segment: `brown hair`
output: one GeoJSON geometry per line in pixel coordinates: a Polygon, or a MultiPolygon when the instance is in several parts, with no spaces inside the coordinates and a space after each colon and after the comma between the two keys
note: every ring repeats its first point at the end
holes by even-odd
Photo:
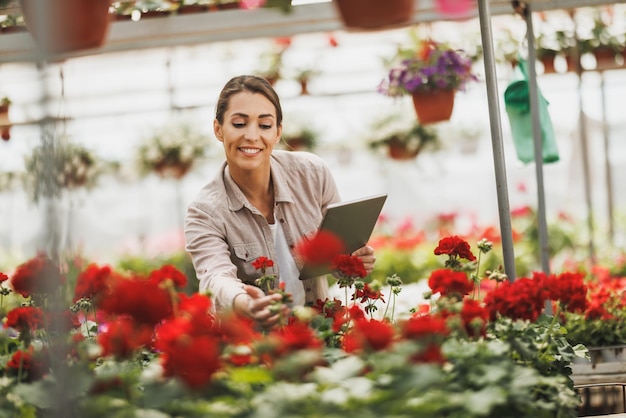
{"type": "Polygon", "coordinates": [[[229,106],[231,97],[236,94],[245,91],[261,94],[267,98],[274,106],[276,111],[276,122],[279,127],[282,123],[282,110],[279,97],[268,81],[263,77],[252,75],[241,75],[232,78],[227,82],[220,93],[216,106],[216,112],[215,117],[221,125],[224,121],[224,115],[229,106]]]}

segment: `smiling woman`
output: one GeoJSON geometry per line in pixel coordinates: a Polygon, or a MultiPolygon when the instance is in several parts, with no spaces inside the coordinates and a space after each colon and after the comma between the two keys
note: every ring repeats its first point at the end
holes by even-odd
{"type": "MultiPolygon", "coordinates": [[[[282,109],[278,95],[266,79],[258,76],[243,75],[230,79],[219,94],[213,126],[216,138],[223,144],[226,160],[218,176],[205,186],[189,206],[185,222],[186,249],[191,254],[200,284],[200,291],[211,291],[218,309],[231,309],[240,315],[250,317],[264,328],[273,326],[286,316],[292,307],[313,304],[328,297],[328,282],[324,276],[299,281],[299,272],[303,263],[294,250],[301,240],[314,234],[329,204],[340,201],[337,187],[327,164],[318,156],[304,152],[292,152],[274,149],[282,134],[282,109]],[[252,261],[265,257],[277,261],[262,272],[253,268],[252,261]],[[272,277],[264,292],[256,284],[261,275],[272,277]],[[292,295],[292,300],[283,305],[281,293],[271,291],[279,287],[292,295]]],[[[369,274],[373,270],[374,258],[372,247],[363,246],[352,254],[360,260],[369,274]]]]}

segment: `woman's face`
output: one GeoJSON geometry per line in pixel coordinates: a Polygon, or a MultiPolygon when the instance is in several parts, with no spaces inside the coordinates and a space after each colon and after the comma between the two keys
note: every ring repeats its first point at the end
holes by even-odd
{"type": "Polygon", "coordinates": [[[277,125],[275,106],[266,97],[261,94],[244,91],[231,96],[229,106],[224,115],[224,122],[221,126],[218,121],[214,119],[214,131],[218,140],[223,143],[228,164],[231,168],[247,171],[269,166],[270,157],[273,149],[280,139],[283,127],[277,125]]]}

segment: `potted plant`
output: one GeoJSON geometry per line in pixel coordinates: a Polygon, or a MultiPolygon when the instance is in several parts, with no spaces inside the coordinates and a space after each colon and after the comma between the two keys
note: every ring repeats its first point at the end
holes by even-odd
{"type": "Polygon", "coordinates": [[[565,29],[553,30],[543,30],[536,38],[536,58],[543,64],[544,70],[544,74],[556,73],[555,62],[556,57],[563,57],[567,63],[566,70],[571,70],[570,60],[572,49],[576,47],[576,44],[573,32],[565,29]]]}
{"type": "Polygon", "coordinates": [[[300,95],[309,95],[308,84],[311,79],[319,74],[319,71],[311,68],[306,69],[302,69],[298,70],[295,76],[296,81],[300,84],[300,95]]]}
{"type": "Polygon", "coordinates": [[[0,99],[0,130],[1,138],[7,142],[10,138],[10,126],[11,128],[9,117],[9,109],[11,104],[11,100],[5,96],[0,99]]]}
{"type": "Polygon", "coordinates": [[[283,129],[282,140],[286,149],[297,151],[303,150],[308,151],[314,150],[318,143],[319,133],[309,125],[295,123],[297,124],[285,124],[285,128],[283,129]]]}
{"type": "Polygon", "coordinates": [[[397,0],[391,1],[369,0],[334,0],[333,2],[345,27],[354,30],[367,30],[386,29],[403,25],[410,23],[413,17],[415,0],[397,0]]]}
{"type": "Polygon", "coordinates": [[[578,39],[580,54],[591,54],[595,57],[596,63],[595,69],[600,70],[610,68],[614,68],[623,63],[623,52],[625,48],[625,43],[624,34],[615,30],[605,22],[597,9],[592,17],[593,23],[588,32],[579,34],[578,39]]]}
{"type": "Polygon", "coordinates": [[[273,86],[282,76],[283,54],[287,47],[278,46],[277,48],[262,53],[259,60],[261,67],[257,72],[258,75],[263,77],[273,86]]]}
{"type": "Polygon", "coordinates": [[[103,165],[92,151],[79,144],[71,142],[64,137],[53,140],[48,140],[33,149],[32,153],[25,159],[26,172],[25,181],[25,188],[29,191],[34,202],[38,202],[41,197],[47,198],[60,197],[64,191],[70,191],[80,189],[89,189],[95,185],[98,178],[103,171],[103,165]]]}
{"type": "Polygon", "coordinates": [[[110,24],[110,18],[109,9],[111,5],[111,0],[18,0],[21,8],[27,28],[42,51],[48,54],[56,54],[100,47],[104,43],[110,24]]]}
{"type": "Polygon", "coordinates": [[[464,90],[469,82],[478,80],[477,76],[472,72],[472,60],[461,50],[456,50],[447,44],[436,42],[432,40],[416,40],[415,45],[408,47],[399,47],[394,57],[389,61],[391,68],[386,78],[382,80],[378,87],[378,91],[390,97],[398,97],[406,95],[411,95],[418,119],[423,124],[438,122],[450,119],[453,109],[455,92],[464,90]]]}
{"type": "Polygon", "coordinates": [[[376,137],[368,142],[369,148],[373,150],[385,149],[389,157],[396,160],[409,160],[413,159],[427,146],[435,146],[439,143],[437,133],[432,127],[424,126],[414,119],[410,120],[394,114],[381,119],[375,122],[372,126],[374,132],[376,132],[376,137]]]}
{"type": "Polygon", "coordinates": [[[138,150],[137,155],[140,173],[144,175],[155,173],[163,178],[169,178],[182,179],[189,171],[197,160],[205,155],[209,142],[208,138],[189,123],[179,122],[169,124],[156,130],[144,139],[138,150]]]}

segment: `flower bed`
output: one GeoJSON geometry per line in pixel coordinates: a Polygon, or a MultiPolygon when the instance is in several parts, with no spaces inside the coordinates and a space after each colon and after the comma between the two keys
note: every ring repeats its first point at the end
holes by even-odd
{"type": "MultiPolygon", "coordinates": [[[[22,416],[199,416],[232,417],[317,416],[420,416],[427,417],[576,416],[579,399],[572,387],[570,363],[576,355],[584,355],[584,347],[571,347],[557,319],[542,314],[544,300],[553,299],[565,310],[579,309],[586,291],[580,275],[547,276],[539,274],[512,282],[500,282],[485,296],[475,284],[482,282],[471,271],[478,269],[477,260],[468,243],[456,236],[442,238],[434,253],[447,258],[444,266],[429,274],[428,305],[414,306],[410,315],[397,316],[395,301],[403,286],[398,276],[388,277],[384,286],[362,282],[358,263],[349,257],[336,264],[345,273],[338,282],[346,297],[318,302],[315,307],[299,308],[276,329],[260,330],[248,321],[225,313],[215,315],[209,295],[181,293],[187,279],[183,273],[167,264],[144,275],[123,275],[109,266],[90,265],[73,275],[67,267],[61,269],[43,253],[23,264],[9,275],[2,275],[4,315],[1,409],[22,416]],[[384,308],[374,304],[384,300],[384,308]]],[[[490,242],[482,241],[477,248],[480,254],[490,251],[490,242]]],[[[260,269],[272,260],[256,261],[260,269]]]]}

